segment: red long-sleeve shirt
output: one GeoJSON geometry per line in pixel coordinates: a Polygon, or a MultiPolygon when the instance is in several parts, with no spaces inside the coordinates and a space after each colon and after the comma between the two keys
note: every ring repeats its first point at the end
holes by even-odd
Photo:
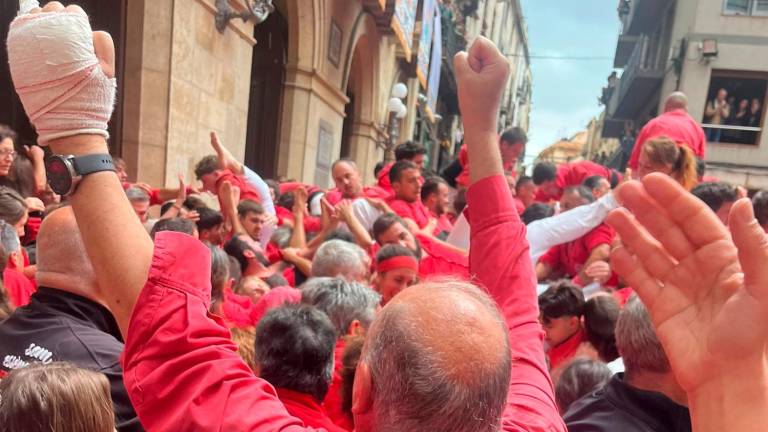
{"type": "Polygon", "coordinates": [[[628,166],[634,170],[638,169],[639,158],[642,147],[647,140],[661,136],[665,136],[671,139],[680,145],[686,145],[691,148],[696,155],[701,159],[705,159],[706,146],[707,140],[704,132],[700,124],[693,119],[685,110],[674,110],[663,114],[649,121],[642,129],[636,140],[628,165],[628,166]]]}
{"type": "MultiPolygon", "coordinates": [[[[155,238],[155,252],[147,283],[137,300],[131,320],[122,361],[125,384],[137,413],[145,428],[154,432],[177,431],[309,431],[300,420],[290,416],[277,397],[274,388],[265,381],[256,377],[240,358],[221,319],[207,313],[210,296],[209,251],[196,239],[180,233],[162,232],[155,238]]],[[[565,428],[558,414],[542,348],[543,333],[539,323],[534,273],[529,256],[524,227],[517,216],[504,176],[483,179],[471,188],[468,194],[472,216],[472,250],[471,265],[479,280],[498,303],[509,328],[510,347],[513,360],[507,405],[502,418],[502,431],[532,431],[565,432],[565,428]]]]}
{"type": "Polygon", "coordinates": [[[470,270],[497,303],[508,326],[511,355],[513,360],[507,404],[502,417],[502,431],[527,431],[566,432],[566,428],[558,412],[550,377],[548,373],[543,348],[543,331],[539,322],[539,314],[534,270],[530,259],[525,227],[519,218],[505,178],[501,175],[482,179],[469,188],[467,195],[471,226],[471,241],[470,270]]]}

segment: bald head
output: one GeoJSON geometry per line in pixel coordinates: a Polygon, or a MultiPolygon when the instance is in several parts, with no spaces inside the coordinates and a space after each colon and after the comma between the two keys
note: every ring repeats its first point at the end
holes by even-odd
{"type": "Polygon", "coordinates": [[[369,370],[372,385],[373,413],[376,430],[418,431],[424,430],[498,431],[500,418],[506,399],[510,376],[510,360],[506,327],[495,305],[489,297],[478,288],[468,283],[451,281],[422,284],[404,290],[390,301],[371,326],[362,358],[369,370]]]}
{"type": "Polygon", "coordinates": [[[36,279],[39,285],[58,289],[74,293],[100,302],[100,297],[93,269],[87,254],[71,207],[63,207],[51,213],[42,223],[37,239],[37,268],[36,279]]]}
{"type": "Polygon", "coordinates": [[[668,112],[680,109],[686,110],[687,112],[688,106],[688,99],[686,95],[682,92],[676,91],[678,92],[674,92],[668,96],[665,102],[665,106],[664,111],[668,112]]]}

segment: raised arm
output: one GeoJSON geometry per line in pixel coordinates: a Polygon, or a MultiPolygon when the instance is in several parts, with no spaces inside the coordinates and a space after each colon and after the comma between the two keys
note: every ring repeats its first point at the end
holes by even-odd
{"type": "Polygon", "coordinates": [[[468,53],[459,53],[454,60],[459,90],[459,99],[469,154],[470,172],[472,184],[467,193],[471,229],[470,270],[498,304],[508,326],[513,363],[507,405],[501,422],[504,431],[534,430],[565,431],[565,427],[558,413],[544,356],[536,293],[536,284],[525,235],[526,231],[517,213],[504,176],[498,145],[496,120],[501,96],[509,74],[509,63],[490,41],[480,36],[468,53]]]}
{"type": "MultiPolygon", "coordinates": [[[[42,145],[49,144],[53,153],[79,155],[108,154],[109,150],[105,139],[107,122],[112,112],[115,84],[113,79],[115,52],[111,36],[102,32],[92,33],[86,13],[78,6],[71,6],[65,11],[61,4],[55,2],[47,4],[41,13],[20,16],[11,25],[7,44],[12,78],[17,91],[40,136],[39,141],[42,145]],[[88,83],[75,94],[69,93],[63,98],[59,88],[47,86],[52,82],[67,82],[76,77],[71,69],[79,67],[91,71],[88,83]],[[53,106],[61,110],[72,109],[80,116],[75,120],[61,119],[51,112],[53,106]],[[101,99],[79,100],[101,93],[101,99]],[[58,15],[56,20],[50,19],[53,13],[58,15]],[[54,58],[46,59],[51,53],[56,53],[54,58]],[[32,39],[41,43],[31,43],[32,39]]],[[[70,199],[82,236],[100,285],[109,289],[106,300],[124,335],[127,333],[128,325],[136,300],[146,281],[153,252],[153,243],[129,203],[116,173],[105,171],[85,176],[70,199]]]]}
{"type": "Polygon", "coordinates": [[[619,188],[618,198],[633,214],[622,208],[611,214],[608,220],[616,229],[626,246],[615,249],[612,255],[612,266],[637,292],[648,309],[678,382],[687,392],[693,427],[696,432],[731,430],[761,432],[768,423],[768,324],[765,318],[768,314],[768,238],[754,217],[752,206],[748,199],[739,200],[731,210],[729,231],[705,204],[687,192],[667,175],[651,174],[640,182],[630,182],[619,188]]]}

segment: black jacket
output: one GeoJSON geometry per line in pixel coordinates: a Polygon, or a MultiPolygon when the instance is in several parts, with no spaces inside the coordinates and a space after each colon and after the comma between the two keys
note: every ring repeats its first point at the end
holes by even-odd
{"type": "Polygon", "coordinates": [[[123,344],[117,323],[106,308],[90,300],[64,291],[40,287],[32,297],[28,305],[18,309],[5,321],[0,324],[0,370],[7,372],[35,362],[45,362],[65,361],[80,367],[102,373],[109,379],[118,432],[144,431],[130,402],[122,378],[122,369],[118,359],[123,349],[123,344]]]}
{"type": "Polygon", "coordinates": [[[623,374],[616,374],[606,386],[585,396],[573,403],[564,417],[565,422],[570,432],[691,432],[692,428],[689,411],[686,407],[680,406],[662,394],[640,390],[629,386],[623,380],[623,374]]]}

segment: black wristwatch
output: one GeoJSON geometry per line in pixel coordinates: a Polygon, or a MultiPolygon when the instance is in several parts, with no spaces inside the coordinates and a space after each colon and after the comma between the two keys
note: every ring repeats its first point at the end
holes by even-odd
{"type": "Polygon", "coordinates": [[[54,155],[46,159],[45,163],[48,183],[53,191],[63,197],[69,196],[74,193],[83,176],[97,172],[108,171],[116,171],[112,158],[109,154],[93,154],[91,155],[78,156],[66,155],[54,155]]]}

